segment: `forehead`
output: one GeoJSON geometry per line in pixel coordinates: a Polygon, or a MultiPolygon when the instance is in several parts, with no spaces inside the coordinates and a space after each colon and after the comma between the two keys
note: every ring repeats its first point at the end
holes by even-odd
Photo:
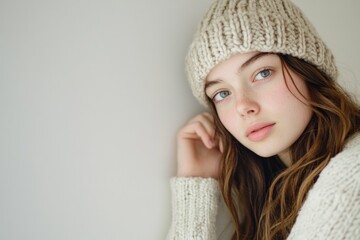
{"type": "Polygon", "coordinates": [[[246,69],[249,66],[255,63],[261,59],[265,59],[271,61],[272,63],[278,59],[279,59],[276,54],[272,53],[264,52],[257,52],[253,52],[243,53],[239,53],[232,56],[228,59],[218,64],[213,68],[211,70],[205,79],[205,83],[219,80],[223,76],[229,73],[233,73],[235,71],[238,73],[240,73],[246,69]]]}

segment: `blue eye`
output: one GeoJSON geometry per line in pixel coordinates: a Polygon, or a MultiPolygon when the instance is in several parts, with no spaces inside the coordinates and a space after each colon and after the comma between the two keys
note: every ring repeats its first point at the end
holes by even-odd
{"type": "Polygon", "coordinates": [[[268,69],[265,69],[261,71],[255,76],[255,80],[262,80],[268,77],[272,74],[272,70],[268,69]]]}
{"type": "Polygon", "coordinates": [[[213,98],[213,100],[215,103],[221,101],[225,98],[230,95],[230,92],[228,91],[221,91],[217,93],[213,98]]]}

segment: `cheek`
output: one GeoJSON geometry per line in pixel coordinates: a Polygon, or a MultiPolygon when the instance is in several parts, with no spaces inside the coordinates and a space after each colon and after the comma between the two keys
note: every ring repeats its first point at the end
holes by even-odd
{"type": "Polygon", "coordinates": [[[234,116],[236,116],[234,110],[229,109],[227,110],[223,110],[218,112],[218,115],[221,122],[226,129],[233,135],[234,135],[234,131],[236,124],[236,120],[234,116]]]}
{"type": "Polygon", "coordinates": [[[267,93],[263,95],[262,100],[263,105],[265,108],[269,108],[273,111],[281,113],[285,113],[289,111],[289,108],[296,111],[296,107],[303,104],[301,101],[305,102],[305,100],[302,96],[298,91],[299,90],[301,92],[306,96],[307,94],[302,84],[297,84],[298,90],[295,88],[292,82],[288,84],[288,88],[286,85],[284,79],[276,87],[271,90],[267,91],[267,93]]]}
{"type": "Polygon", "coordinates": [[[276,108],[272,108],[275,114],[280,118],[284,120],[285,119],[285,123],[289,124],[289,127],[294,128],[294,129],[299,128],[299,131],[302,131],[305,126],[307,125],[310,120],[312,115],[312,111],[310,107],[306,105],[306,98],[308,98],[308,94],[307,89],[303,82],[295,81],[297,88],[292,84],[294,83],[289,84],[290,92],[284,83],[283,87],[279,88],[275,95],[273,93],[270,102],[273,106],[277,106],[276,108]]]}
{"type": "Polygon", "coordinates": [[[284,85],[270,91],[263,95],[259,101],[261,106],[261,110],[266,112],[270,111],[275,113],[283,111],[283,107],[284,109],[288,103],[293,101],[294,97],[284,85]]]}

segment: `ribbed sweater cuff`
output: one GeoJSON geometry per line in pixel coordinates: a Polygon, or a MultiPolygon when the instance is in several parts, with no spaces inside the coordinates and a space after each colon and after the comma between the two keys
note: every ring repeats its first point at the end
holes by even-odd
{"type": "Polygon", "coordinates": [[[171,235],[176,236],[175,239],[211,239],[216,236],[215,229],[216,229],[215,225],[218,205],[220,194],[218,183],[215,179],[210,178],[180,177],[171,178],[172,205],[173,217],[172,224],[171,235]]]}

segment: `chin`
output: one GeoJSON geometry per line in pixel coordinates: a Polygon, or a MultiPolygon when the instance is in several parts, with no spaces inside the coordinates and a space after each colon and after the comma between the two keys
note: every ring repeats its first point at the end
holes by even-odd
{"type": "Polygon", "coordinates": [[[271,157],[277,154],[261,154],[255,153],[259,156],[265,158],[271,157]]]}
{"type": "Polygon", "coordinates": [[[260,152],[260,150],[258,151],[250,149],[252,151],[257,155],[261,157],[262,157],[266,158],[271,157],[278,154],[278,152],[272,151],[266,151],[262,150],[260,152]]]}

